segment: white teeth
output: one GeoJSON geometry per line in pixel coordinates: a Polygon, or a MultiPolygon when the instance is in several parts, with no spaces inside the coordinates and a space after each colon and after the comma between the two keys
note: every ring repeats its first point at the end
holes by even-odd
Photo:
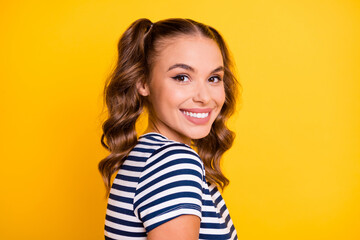
{"type": "Polygon", "coordinates": [[[183,113],[191,117],[200,118],[205,118],[210,114],[208,113],[195,113],[184,111],[182,111],[183,113]]]}

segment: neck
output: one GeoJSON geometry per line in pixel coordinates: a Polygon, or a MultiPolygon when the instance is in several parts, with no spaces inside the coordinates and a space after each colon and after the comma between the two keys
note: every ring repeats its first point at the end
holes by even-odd
{"type": "Polygon", "coordinates": [[[187,137],[176,133],[177,132],[170,131],[166,129],[162,128],[156,126],[151,119],[149,119],[148,124],[148,126],[144,133],[156,132],[161,134],[170,140],[172,140],[186,144],[189,146],[191,146],[191,139],[187,137]]]}

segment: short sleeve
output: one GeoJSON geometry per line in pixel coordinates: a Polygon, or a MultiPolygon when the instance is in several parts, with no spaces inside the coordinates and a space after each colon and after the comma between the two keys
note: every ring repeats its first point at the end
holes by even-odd
{"type": "Polygon", "coordinates": [[[147,161],[143,169],[136,189],[133,207],[134,213],[143,224],[147,232],[148,232],[160,225],[177,217],[185,214],[196,215],[201,219],[204,167],[201,160],[194,150],[184,144],[178,143],[172,143],[161,147],[154,152],[147,161]]]}

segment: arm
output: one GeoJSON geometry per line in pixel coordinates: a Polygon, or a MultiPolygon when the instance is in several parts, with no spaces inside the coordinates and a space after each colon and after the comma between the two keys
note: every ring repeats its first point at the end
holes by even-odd
{"type": "Polygon", "coordinates": [[[199,240],[200,218],[194,215],[182,215],[175,218],[157,227],[149,232],[147,239],[150,240],[166,240],[170,239],[175,240],[199,240]]]}

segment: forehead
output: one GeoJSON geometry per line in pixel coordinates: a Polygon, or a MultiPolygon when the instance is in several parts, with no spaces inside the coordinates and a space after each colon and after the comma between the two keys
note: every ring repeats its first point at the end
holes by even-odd
{"type": "Polygon", "coordinates": [[[215,41],[209,38],[198,35],[193,36],[185,35],[181,35],[179,36],[163,39],[159,42],[157,51],[158,53],[155,59],[154,64],[160,67],[165,67],[177,63],[185,63],[190,65],[196,68],[205,68],[207,67],[212,70],[215,67],[223,66],[223,61],[221,52],[219,47],[215,41]]]}

